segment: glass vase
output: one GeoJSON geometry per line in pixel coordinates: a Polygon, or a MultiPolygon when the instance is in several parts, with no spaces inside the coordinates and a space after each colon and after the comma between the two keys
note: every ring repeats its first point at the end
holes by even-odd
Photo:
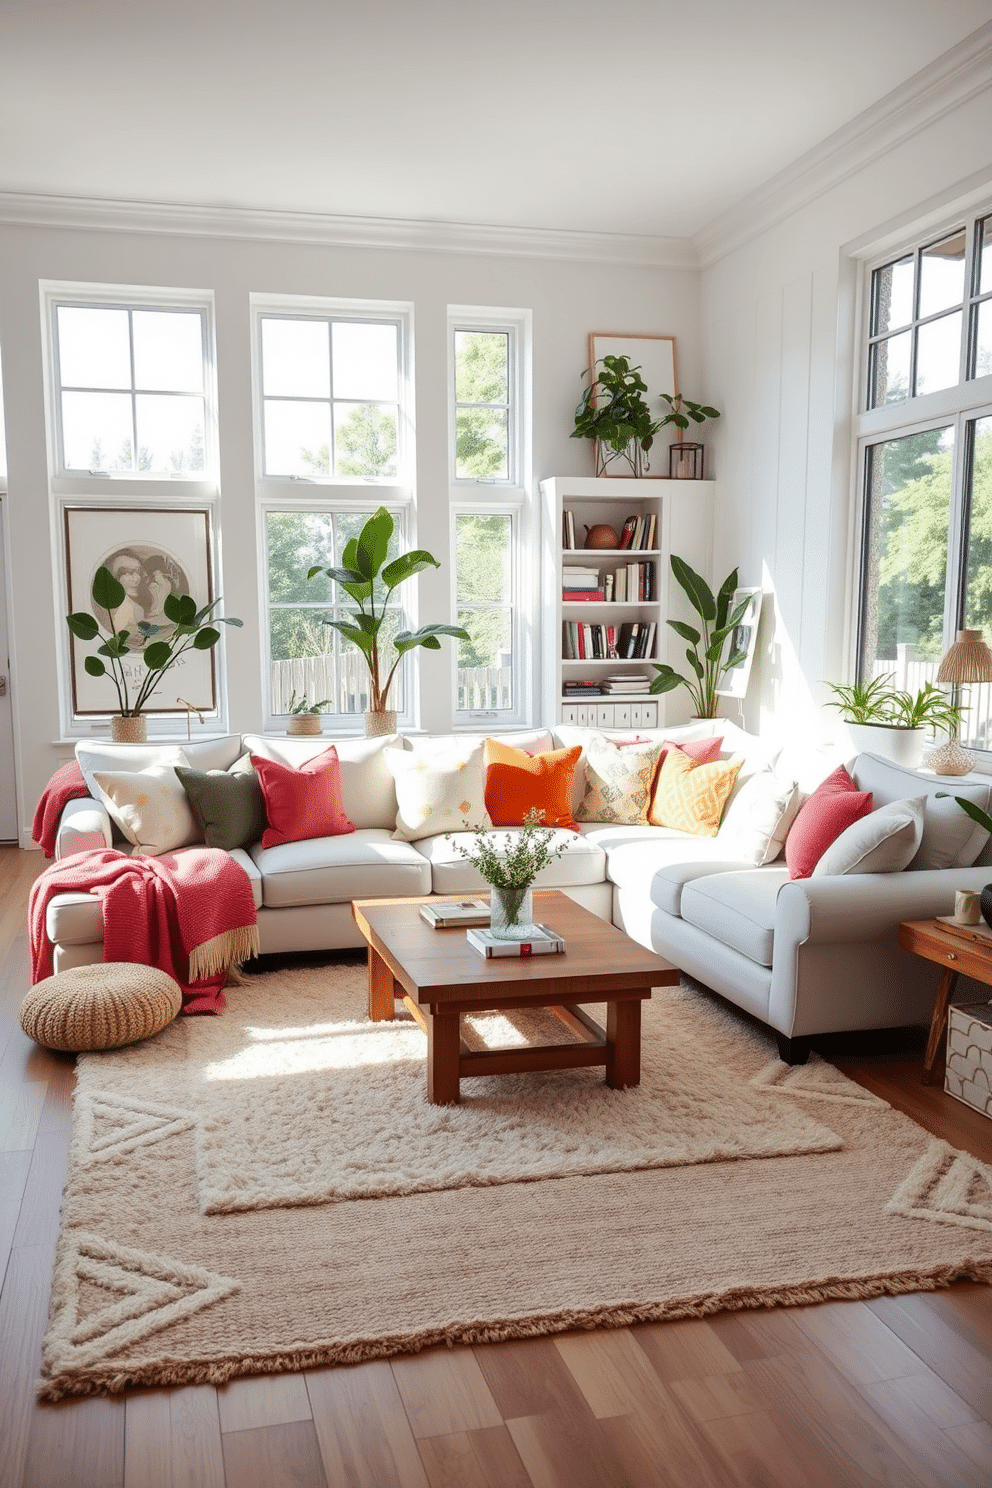
{"type": "Polygon", "coordinates": [[[533,914],[533,897],[532,886],[519,888],[504,888],[492,887],[490,894],[490,931],[494,938],[506,940],[526,940],[534,933],[533,914]]]}

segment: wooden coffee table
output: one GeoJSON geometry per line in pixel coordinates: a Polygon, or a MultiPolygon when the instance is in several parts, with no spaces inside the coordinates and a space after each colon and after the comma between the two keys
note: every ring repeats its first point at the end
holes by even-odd
{"type": "Polygon", "coordinates": [[[943,966],[944,970],[939,984],[924,1062],[922,1084],[930,1084],[939,1068],[945,1047],[949,1005],[959,976],[963,974],[986,985],[992,986],[992,940],[984,928],[961,926],[952,927],[937,918],[921,921],[900,923],[897,942],[905,950],[943,966]]]}
{"type": "Polygon", "coordinates": [[[641,1002],[650,997],[652,986],[677,984],[678,970],[566,896],[554,891],[534,894],[534,917],[557,931],[567,943],[564,954],[486,959],[467,942],[465,929],[434,930],[420,917],[420,905],[463,896],[354,901],[353,915],[368,945],[369,1016],[374,1022],[392,1019],[398,997],[428,1036],[427,1093],[431,1104],[458,1103],[461,1078],[604,1065],[606,1083],[617,1090],[639,1084],[641,1002]],[[461,1013],[522,1008],[550,1008],[577,1037],[577,1043],[479,1051],[469,1050],[460,1039],[461,1013]],[[607,1003],[606,1029],[600,1027],[579,1004],[607,1003]]]}

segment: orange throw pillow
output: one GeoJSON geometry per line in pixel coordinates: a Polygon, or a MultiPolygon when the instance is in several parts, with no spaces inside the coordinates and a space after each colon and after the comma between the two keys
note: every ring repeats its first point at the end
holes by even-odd
{"type": "Polygon", "coordinates": [[[572,793],[574,770],[582,754],[581,746],[531,756],[524,751],[492,739],[486,739],[484,748],[486,808],[495,826],[522,825],[525,813],[536,808],[543,813],[543,825],[578,830],[577,824],[572,815],[572,793]]]}

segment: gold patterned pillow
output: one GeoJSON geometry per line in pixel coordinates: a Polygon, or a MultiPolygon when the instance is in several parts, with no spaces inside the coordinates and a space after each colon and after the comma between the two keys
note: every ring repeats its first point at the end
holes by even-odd
{"type": "Polygon", "coordinates": [[[642,825],[647,823],[652,787],[663,744],[648,742],[620,745],[598,733],[588,740],[585,751],[585,789],[575,811],[576,820],[628,825],[642,825]]]}
{"type": "Polygon", "coordinates": [[[648,819],[651,824],[702,836],[716,837],[724,807],[736,781],[743,759],[698,764],[677,748],[668,750],[662,763],[648,819]]]}

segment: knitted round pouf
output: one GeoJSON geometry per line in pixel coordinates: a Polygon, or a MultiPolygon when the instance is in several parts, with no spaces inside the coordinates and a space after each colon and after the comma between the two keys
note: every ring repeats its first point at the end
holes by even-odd
{"type": "Polygon", "coordinates": [[[20,1008],[20,1025],[28,1036],[47,1049],[69,1052],[105,1050],[132,1044],[153,1035],[175,1019],[183,1004],[180,985],[165,972],[138,963],[94,963],[64,970],[32,986],[20,1008]]]}

